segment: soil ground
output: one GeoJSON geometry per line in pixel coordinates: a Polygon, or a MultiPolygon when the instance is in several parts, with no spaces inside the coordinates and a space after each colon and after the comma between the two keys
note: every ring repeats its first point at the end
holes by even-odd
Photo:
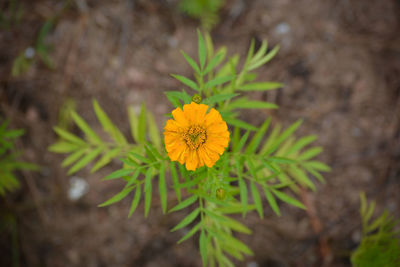
{"type": "MultiPolygon", "coordinates": [[[[177,73],[190,76],[191,71],[178,51],[182,49],[195,56],[197,47],[196,32],[197,22],[177,12],[177,1],[112,0],[87,1],[87,9],[69,8],[60,15],[45,42],[53,46],[50,55],[55,65],[52,70],[38,60],[28,72],[16,78],[10,75],[13,60],[27,47],[32,45],[43,22],[61,8],[59,1],[21,1],[25,11],[20,23],[0,32],[0,99],[2,115],[10,118],[14,127],[26,128],[26,134],[19,146],[25,150],[25,159],[43,166],[41,172],[22,175],[22,189],[6,198],[1,209],[12,209],[16,217],[18,233],[16,245],[10,246],[11,233],[0,234],[0,266],[10,266],[16,262],[26,266],[201,266],[196,238],[177,246],[176,242],[184,232],[168,232],[184,214],[162,215],[160,206],[154,205],[148,218],[144,218],[142,205],[134,216],[127,218],[130,200],[126,200],[105,209],[96,206],[120,190],[122,185],[117,182],[104,182],[100,179],[111,172],[117,163],[94,174],[85,169],[77,174],[88,182],[90,191],[81,199],[73,202],[67,198],[69,178],[60,164],[64,157],[47,152],[47,147],[57,140],[51,128],[57,124],[60,106],[69,98],[75,101],[77,110],[94,128],[99,127],[92,109],[92,99],[96,98],[113,120],[128,137],[129,132],[126,109],[130,104],[137,108],[143,100],[156,117],[161,128],[165,122],[163,115],[171,109],[163,92],[176,89],[180,86],[168,73],[177,73]],[[20,252],[13,260],[12,248],[20,252]]],[[[377,200],[377,213],[386,209],[400,218],[400,3],[394,0],[369,1],[255,0],[229,0],[221,11],[220,23],[211,31],[216,47],[227,45],[229,53],[246,54],[251,39],[268,39],[271,47],[278,44],[282,47],[277,56],[258,72],[261,81],[282,81],[286,86],[276,92],[256,93],[251,98],[275,102],[281,107],[277,110],[251,113],[242,118],[258,126],[267,116],[272,116],[273,122],[289,125],[301,117],[304,121],[298,135],[319,134],[317,144],[325,147],[320,159],[332,167],[332,172],[326,174],[326,184],[318,184],[316,192],[303,192],[301,198],[308,203],[309,213],[282,204],[282,217],[277,217],[266,208],[266,218],[261,220],[255,215],[249,215],[244,221],[255,233],[249,236],[240,236],[256,253],[237,265],[241,266],[350,266],[349,256],[360,240],[359,193],[365,191],[369,199],[377,200]]]]}

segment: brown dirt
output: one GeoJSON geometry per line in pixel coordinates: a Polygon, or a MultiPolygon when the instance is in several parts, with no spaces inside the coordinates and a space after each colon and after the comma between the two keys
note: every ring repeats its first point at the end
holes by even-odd
{"type": "MultiPolygon", "coordinates": [[[[55,70],[49,70],[41,63],[35,63],[27,73],[17,78],[10,77],[11,62],[23,49],[32,44],[44,18],[48,18],[59,6],[53,1],[23,1],[27,11],[21,23],[0,33],[0,90],[1,112],[12,119],[13,126],[26,128],[27,132],[20,145],[25,150],[26,158],[44,167],[41,172],[23,176],[22,191],[8,196],[2,207],[13,208],[17,218],[20,264],[25,266],[201,266],[195,238],[179,246],[175,243],[184,232],[168,233],[184,213],[162,216],[160,206],[154,205],[148,218],[144,219],[142,206],[132,218],[127,219],[130,199],[107,208],[97,208],[98,204],[119,191],[121,183],[100,181],[116,164],[91,175],[87,169],[77,173],[89,182],[89,192],[79,201],[71,203],[66,196],[68,181],[65,169],[59,168],[62,157],[45,149],[57,139],[51,129],[56,124],[59,107],[68,97],[77,101],[77,110],[94,128],[99,127],[92,110],[91,100],[95,97],[123,132],[129,135],[126,107],[130,105],[138,107],[143,100],[157,117],[160,127],[164,122],[163,114],[171,109],[162,92],[175,89],[180,85],[170,77],[169,72],[190,75],[190,70],[179,53],[180,48],[195,56],[197,23],[181,15],[175,9],[176,1],[104,1],[88,1],[87,13],[72,8],[63,13],[47,41],[54,47],[51,56],[55,63],[55,70]]],[[[326,184],[318,184],[318,192],[303,192],[302,198],[307,201],[312,214],[282,205],[282,216],[278,218],[268,209],[264,221],[251,214],[243,221],[255,231],[252,236],[240,236],[256,253],[238,265],[243,267],[255,262],[260,266],[349,266],[349,254],[359,241],[360,227],[358,211],[360,191],[366,191],[369,198],[377,200],[379,212],[386,208],[400,218],[400,164],[400,5],[398,1],[346,1],[230,0],[222,11],[221,22],[212,33],[216,46],[226,45],[229,51],[245,55],[251,38],[258,40],[267,39],[271,45],[281,44],[281,49],[277,57],[259,71],[260,80],[283,81],[286,87],[276,92],[256,93],[252,97],[276,102],[281,108],[276,111],[254,112],[243,118],[257,125],[270,115],[275,123],[289,124],[300,118],[305,120],[298,134],[319,134],[318,144],[323,146],[326,152],[319,158],[330,165],[334,171],[326,175],[326,184]],[[278,32],[286,27],[287,33],[278,32]]],[[[11,266],[10,234],[1,234],[0,266],[11,266]]]]}

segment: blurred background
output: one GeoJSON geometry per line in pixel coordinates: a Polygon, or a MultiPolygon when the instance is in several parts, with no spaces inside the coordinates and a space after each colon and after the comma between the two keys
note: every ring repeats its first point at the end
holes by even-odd
{"type": "MultiPolygon", "coordinates": [[[[191,76],[191,71],[180,53],[180,48],[195,58],[197,51],[196,27],[209,28],[216,47],[227,46],[230,55],[237,53],[245,57],[252,37],[258,46],[266,38],[271,46],[280,45],[281,49],[276,57],[259,71],[259,80],[284,82],[284,88],[276,91],[254,93],[251,97],[277,103],[281,109],[247,113],[244,120],[259,126],[267,116],[273,117],[273,122],[288,125],[300,118],[305,119],[298,135],[319,134],[318,144],[325,150],[320,159],[332,167],[332,172],[326,174],[326,184],[318,184],[317,192],[303,192],[299,198],[307,204],[308,212],[282,204],[282,217],[277,217],[269,208],[265,209],[266,219],[260,220],[254,213],[242,220],[254,231],[252,236],[239,236],[256,253],[237,266],[350,266],[349,255],[360,241],[359,193],[364,190],[368,197],[377,201],[377,210],[381,213],[385,209],[400,218],[400,0],[365,1],[345,0],[318,1],[314,0],[212,0],[0,0],[0,117],[9,120],[11,127],[25,129],[25,134],[16,144],[23,153],[22,160],[40,165],[41,169],[35,172],[19,171],[20,189],[0,198],[0,266],[201,266],[196,237],[180,245],[175,244],[184,232],[169,233],[170,229],[182,218],[184,212],[163,216],[159,201],[155,200],[148,218],[144,219],[142,207],[128,220],[129,198],[107,208],[97,208],[99,204],[121,190],[121,183],[100,181],[103,177],[114,170],[118,162],[91,175],[88,168],[69,178],[60,164],[64,157],[47,151],[48,146],[57,140],[52,128],[56,124],[78,133],[67,114],[69,110],[76,110],[95,130],[100,128],[92,108],[92,99],[96,98],[118,127],[128,136],[129,128],[126,108],[131,105],[138,109],[143,101],[154,114],[161,129],[167,119],[163,115],[172,109],[163,92],[182,87],[168,75],[174,73],[191,76]]],[[[169,205],[174,203],[172,193],[169,205]]]]}

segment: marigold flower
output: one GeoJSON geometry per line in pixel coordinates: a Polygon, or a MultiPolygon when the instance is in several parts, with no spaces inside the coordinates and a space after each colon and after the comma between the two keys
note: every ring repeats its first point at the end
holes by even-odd
{"type": "Polygon", "coordinates": [[[224,152],[228,145],[229,141],[229,134],[226,122],[222,118],[219,112],[213,108],[207,113],[209,106],[192,102],[183,106],[183,111],[180,107],[172,111],[173,119],[168,120],[164,129],[165,144],[168,155],[172,161],[177,161],[182,164],[186,164],[186,170],[194,170],[203,166],[212,167],[224,152]]]}

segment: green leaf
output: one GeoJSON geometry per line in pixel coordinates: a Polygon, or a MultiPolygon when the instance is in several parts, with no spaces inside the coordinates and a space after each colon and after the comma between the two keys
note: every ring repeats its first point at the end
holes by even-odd
{"type": "Polygon", "coordinates": [[[303,171],[295,166],[296,165],[291,165],[289,169],[289,171],[290,175],[298,181],[301,185],[306,186],[314,191],[316,190],[316,188],[314,184],[312,182],[307,176],[304,171],[303,171]]]}
{"type": "Polygon", "coordinates": [[[200,89],[197,84],[193,81],[192,80],[180,75],[171,74],[171,76],[178,80],[187,86],[191,88],[196,91],[200,92],[200,89]]]}
{"type": "Polygon", "coordinates": [[[241,85],[240,86],[238,89],[238,90],[245,91],[264,91],[277,89],[283,87],[283,85],[282,83],[274,82],[258,82],[256,83],[252,83],[241,85]]]}
{"type": "Polygon", "coordinates": [[[271,162],[286,164],[292,164],[296,163],[296,161],[285,157],[281,157],[271,156],[273,157],[268,157],[267,160],[271,162]]]}
{"type": "Polygon", "coordinates": [[[80,146],[76,145],[77,144],[61,141],[52,145],[47,149],[50,151],[56,153],[69,153],[74,151],[80,148],[80,146]]]}
{"type": "Polygon", "coordinates": [[[238,221],[226,216],[224,216],[226,219],[227,220],[222,223],[231,229],[238,232],[247,234],[251,234],[252,232],[249,228],[242,224],[238,221]]]}
{"type": "Polygon", "coordinates": [[[250,186],[253,198],[254,203],[258,213],[261,219],[262,218],[264,217],[263,211],[263,208],[261,200],[258,189],[253,181],[251,181],[250,186]]]}
{"type": "Polygon", "coordinates": [[[266,153],[264,154],[267,155],[268,155],[274,152],[279,146],[279,145],[292,135],[298,128],[301,125],[302,121],[303,120],[298,120],[289,127],[284,131],[282,133],[273,143],[266,153]]]}
{"type": "Polygon", "coordinates": [[[141,186],[139,183],[136,187],[135,195],[132,201],[128,217],[131,217],[132,213],[133,214],[137,207],[139,203],[141,195],[141,186]]]}
{"type": "Polygon", "coordinates": [[[208,64],[203,74],[205,75],[215,68],[218,64],[220,64],[224,57],[225,57],[226,51],[227,50],[220,50],[216,55],[216,56],[212,58],[210,62],[208,64]]]}
{"type": "MultiPolygon", "coordinates": [[[[239,188],[240,194],[241,203],[243,207],[246,207],[248,204],[248,193],[246,184],[242,177],[242,168],[243,167],[239,166],[239,161],[236,161],[236,167],[237,171],[239,188]]],[[[243,214],[243,218],[246,214],[246,209],[243,209],[242,216],[243,214]]]]}
{"type": "Polygon", "coordinates": [[[53,127],[54,131],[62,138],[71,142],[83,146],[81,145],[86,145],[85,141],[80,138],[58,127],[53,127]]]}
{"type": "Polygon", "coordinates": [[[222,232],[220,233],[221,237],[225,240],[225,243],[227,243],[231,245],[231,246],[248,255],[253,255],[253,252],[248,248],[249,247],[239,240],[228,234],[222,232]]]}
{"type": "Polygon", "coordinates": [[[173,184],[173,185],[175,189],[176,195],[179,202],[181,201],[181,191],[179,187],[179,181],[177,171],[175,165],[175,163],[171,162],[170,164],[170,168],[173,184]]]}
{"type": "Polygon", "coordinates": [[[128,195],[134,188],[134,186],[130,186],[132,187],[127,187],[122,190],[122,191],[115,195],[111,198],[103,203],[99,205],[98,206],[98,207],[102,207],[107,206],[120,201],[128,195]]]}
{"type": "Polygon", "coordinates": [[[233,75],[228,75],[230,76],[217,77],[214,79],[207,82],[204,87],[206,88],[204,89],[212,88],[212,87],[220,85],[230,81],[234,79],[236,77],[233,75]]]}
{"type": "Polygon", "coordinates": [[[266,188],[264,188],[265,195],[268,202],[273,211],[279,216],[281,215],[278,204],[277,203],[274,197],[270,191],[266,188]]]}
{"type": "Polygon", "coordinates": [[[171,228],[171,232],[173,232],[182,228],[186,226],[195,220],[200,213],[200,208],[197,208],[194,210],[188,215],[177,225],[172,229],[171,228]]]}
{"type": "Polygon", "coordinates": [[[207,266],[207,250],[208,244],[206,235],[204,230],[201,230],[199,241],[199,245],[201,257],[202,258],[203,266],[207,266]]]}
{"type": "Polygon", "coordinates": [[[248,70],[250,71],[259,67],[265,64],[275,56],[279,49],[279,46],[275,46],[270,52],[261,59],[254,62],[252,61],[250,65],[249,63],[248,70]]]}
{"type": "Polygon", "coordinates": [[[75,111],[71,111],[71,115],[73,119],[78,126],[85,134],[89,141],[96,144],[101,144],[102,142],[98,135],[93,131],[90,127],[83,119],[83,118],[78,115],[75,111]]]}
{"type": "Polygon", "coordinates": [[[290,155],[300,150],[304,147],[311,143],[317,139],[317,136],[315,135],[309,135],[311,136],[306,136],[301,138],[292,146],[288,150],[285,154],[286,155],[290,155]]]}
{"type": "Polygon", "coordinates": [[[145,184],[144,188],[145,196],[145,216],[146,218],[148,214],[150,209],[152,197],[152,184],[153,172],[153,168],[148,168],[146,172],[145,179],[145,184]]]}
{"type": "Polygon", "coordinates": [[[206,99],[205,100],[204,102],[209,105],[213,105],[213,104],[227,100],[232,98],[240,94],[215,94],[217,95],[212,95],[212,96],[206,99]]]}
{"type": "Polygon", "coordinates": [[[182,55],[184,56],[186,60],[192,68],[197,74],[201,74],[200,68],[199,67],[195,61],[194,59],[193,59],[189,56],[182,50],[181,51],[182,55]]]}
{"type": "Polygon", "coordinates": [[[200,31],[201,30],[197,30],[198,38],[198,55],[201,69],[203,69],[205,64],[207,54],[206,47],[203,37],[200,31]]]}
{"type": "Polygon", "coordinates": [[[149,136],[151,141],[158,150],[162,149],[161,148],[162,140],[161,142],[160,132],[158,127],[155,121],[153,114],[150,112],[148,112],[148,120],[149,132],[149,136]]]}
{"type": "Polygon", "coordinates": [[[311,148],[302,153],[298,158],[299,161],[305,161],[310,159],[316,156],[322,152],[323,151],[322,147],[314,147],[312,148],[311,148]]]}
{"type": "Polygon", "coordinates": [[[247,131],[241,138],[238,144],[234,148],[233,152],[236,153],[241,151],[245,144],[249,136],[250,131],[247,131]]]}
{"type": "Polygon", "coordinates": [[[319,171],[322,171],[327,172],[331,171],[331,168],[327,165],[321,162],[317,161],[309,161],[303,164],[306,165],[304,166],[310,167],[319,171]]]}
{"type": "Polygon", "coordinates": [[[146,124],[147,114],[146,107],[144,103],[142,103],[141,107],[141,111],[139,116],[138,129],[138,142],[140,143],[144,143],[146,140],[146,124]]]}
{"type": "Polygon", "coordinates": [[[268,128],[271,120],[271,118],[266,119],[264,122],[258,130],[252,139],[245,152],[246,154],[250,154],[254,153],[257,149],[268,128]]]}
{"type": "Polygon", "coordinates": [[[162,208],[163,213],[165,214],[167,210],[167,191],[165,177],[165,165],[166,164],[162,163],[159,171],[160,172],[159,177],[159,190],[162,208]]]}
{"type": "Polygon", "coordinates": [[[141,162],[148,164],[152,163],[151,162],[150,160],[137,153],[133,152],[129,152],[128,155],[133,157],[140,161],[141,162]]]}
{"type": "Polygon", "coordinates": [[[275,196],[279,198],[281,200],[291,205],[298,207],[302,209],[306,209],[304,205],[299,201],[296,199],[291,197],[284,193],[274,189],[270,190],[275,194],[275,196]]]}
{"type": "Polygon", "coordinates": [[[188,233],[177,242],[179,244],[191,237],[199,230],[202,224],[200,221],[199,223],[194,226],[188,233]]]}
{"type": "Polygon", "coordinates": [[[105,177],[103,180],[110,180],[119,178],[130,175],[135,170],[131,169],[120,169],[118,170],[113,172],[105,177]]]}
{"type": "Polygon", "coordinates": [[[229,124],[246,130],[253,131],[257,131],[257,129],[256,127],[241,120],[229,117],[227,117],[223,119],[229,124]]]}
{"type": "Polygon", "coordinates": [[[91,151],[84,156],[76,163],[69,169],[67,174],[70,175],[77,172],[78,171],[87,165],[93,160],[101,153],[102,149],[101,147],[91,151]]]}
{"type": "Polygon", "coordinates": [[[171,209],[170,208],[169,213],[183,209],[191,205],[198,200],[198,196],[196,195],[194,195],[190,197],[181,202],[177,205],[171,209]]]}
{"type": "Polygon", "coordinates": [[[244,97],[244,98],[239,99],[230,103],[228,107],[230,109],[275,109],[279,107],[275,104],[267,102],[259,101],[251,101],[244,97]]]}
{"type": "Polygon", "coordinates": [[[115,126],[96,100],[93,100],[93,104],[95,113],[105,132],[107,132],[113,140],[117,143],[121,145],[126,145],[127,143],[126,139],[116,126],[115,126]]]}
{"type": "Polygon", "coordinates": [[[140,174],[141,170],[141,168],[137,168],[139,169],[136,169],[131,177],[129,177],[128,182],[125,186],[126,187],[128,187],[137,182],[137,179],[140,174]]]}
{"type": "Polygon", "coordinates": [[[65,158],[61,164],[62,167],[65,167],[70,165],[76,161],[82,156],[84,155],[86,151],[85,149],[80,149],[82,150],[78,150],[71,154],[66,158],[65,158]]]}
{"type": "Polygon", "coordinates": [[[121,148],[118,148],[118,147],[106,152],[96,163],[93,167],[90,172],[92,173],[98,170],[106,165],[111,162],[111,160],[119,155],[121,151],[121,148]]]}

